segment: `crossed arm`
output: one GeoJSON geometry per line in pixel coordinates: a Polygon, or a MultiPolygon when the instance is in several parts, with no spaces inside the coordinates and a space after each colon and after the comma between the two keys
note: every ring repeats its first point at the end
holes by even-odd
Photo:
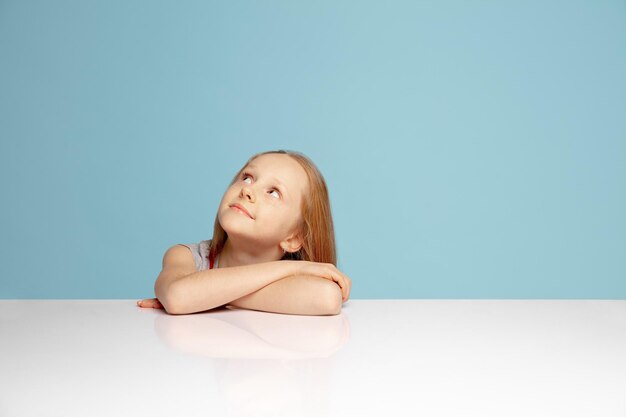
{"type": "MultiPolygon", "coordinates": [[[[287,314],[310,315],[333,315],[341,313],[342,301],[342,291],[338,284],[326,279],[309,275],[298,275],[284,278],[269,284],[258,290],[225,304],[225,306],[254,310],[287,314]]],[[[164,308],[157,298],[140,300],[137,304],[141,307],[150,308],[164,308]]]]}
{"type": "Polygon", "coordinates": [[[155,293],[157,298],[139,301],[138,306],[145,307],[165,308],[169,314],[187,314],[225,306],[289,314],[312,315],[335,315],[341,311],[342,302],[348,299],[351,283],[350,279],[332,264],[304,261],[273,261],[247,265],[191,272],[196,268],[187,250],[178,245],[173,245],[164,255],[163,268],[155,283],[155,293]]]}
{"type": "Polygon", "coordinates": [[[323,278],[306,275],[298,275],[284,278],[274,282],[252,293],[231,302],[226,305],[241,308],[271,312],[290,314],[309,315],[334,315],[340,313],[342,305],[342,293],[338,284],[323,278]]]}

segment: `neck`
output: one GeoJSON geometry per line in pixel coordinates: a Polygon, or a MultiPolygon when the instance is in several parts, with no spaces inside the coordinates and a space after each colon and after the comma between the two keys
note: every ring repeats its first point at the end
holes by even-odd
{"type": "Polygon", "coordinates": [[[249,248],[234,241],[229,237],[226,241],[224,247],[219,255],[219,268],[233,267],[280,260],[283,254],[278,245],[274,248],[264,250],[253,246],[249,248]]]}

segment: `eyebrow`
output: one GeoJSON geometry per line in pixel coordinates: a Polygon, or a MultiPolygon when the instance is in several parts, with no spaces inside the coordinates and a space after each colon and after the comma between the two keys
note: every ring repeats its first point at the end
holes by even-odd
{"type": "MultiPolygon", "coordinates": [[[[288,193],[288,188],[280,181],[276,178],[275,177],[271,177],[272,180],[276,182],[278,186],[282,188],[284,191],[288,193]]],[[[258,168],[254,165],[248,165],[247,168],[254,169],[258,168]]]]}

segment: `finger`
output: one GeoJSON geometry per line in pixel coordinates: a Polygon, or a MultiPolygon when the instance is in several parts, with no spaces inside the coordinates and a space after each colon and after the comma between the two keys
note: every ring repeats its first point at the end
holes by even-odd
{"type": "Polygon", "coordinates": [[[345,288],[346,284],[343,279],[340,275],[331,275],[332,280],[339,286],[342,294],[342,300],[346,299],[345,298],[345,288]]]}
{"type": "Polygon", "coordinates": [[[341,276],[342,275],[336,274],[338,275],[333,275],[333,279],[340,287],[342,290],[342,294],[345,288],[345,282],[341,276]]]}
{"type": "Polygon", "coordinates": [[[137,304],[139,307],[146,308],[152,308],[152,305],[151,300],[147,299],[143,299],[143,300],[138,301],[137,304]]]}
{"type": "Polygon", "coordinates": [[[328,264],[329,272],[330,279],[337,283],[341,290],[342,294],[342,300],[346,300],[348,296],[349,292],[349,284],[347,280],[347,276],[340,271],[332,264],[328,264]]]}
{"type": "Polygon", "coordinates": [[[345,294],[347,287],[347,283],[345,278],[343,274],[338,270],[335,270],[336,274],[337,282],[340,287],[341,288],[343,297],[345,298],[345,294]]]}
{"type": "Polygon", "coordinates": [[[338,283],[340,286],[342,293],[342,300],[346,301],[345,300],[347,297],[347,284],[345,280],[342,276],[339,276],[339,280],[338,283]]]}
{"type": "Polygon", "coordinates": [[[335,266],[331,264],[334,275],[337,277],[336,281],[340,287],[342,291],[342,298],[344,301],[348,298],[350,285],[349,278],[335,266]]]}
{"type": "Polygon", "coordinates": [[[137,305],[143,308],[163,308],[161,304],[158,300],[159,299],[145,299],[140,301],[139,302],[138,300],[137,305]]]}
{"type": "Polygon", "coordinates": [[[344,276],[344,277],[346,284],[346,288],[344,301],[348,299],[349,297],[350,292],[351,288],[351,280],[346,276],[344,276]]]}

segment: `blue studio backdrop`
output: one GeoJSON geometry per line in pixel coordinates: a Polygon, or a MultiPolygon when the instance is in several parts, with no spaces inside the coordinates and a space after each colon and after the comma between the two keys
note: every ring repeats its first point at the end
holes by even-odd
{"type": "Polygon", "coordinates": [[[353,279],[352,299],[427,298],[575,298],[626,299],[626,4],[622,1],[343,1],[299,2],[277,1],[4,1],[0,3],[0,142],[1,226],[0,299],[137,299],[151,297],[165,250],[174,244],[210,239],[218,204],[231,178],[252,153],[275,149],[297,150],[311,157],[325,176],[331,196],[340,268],[353,279]]]}

